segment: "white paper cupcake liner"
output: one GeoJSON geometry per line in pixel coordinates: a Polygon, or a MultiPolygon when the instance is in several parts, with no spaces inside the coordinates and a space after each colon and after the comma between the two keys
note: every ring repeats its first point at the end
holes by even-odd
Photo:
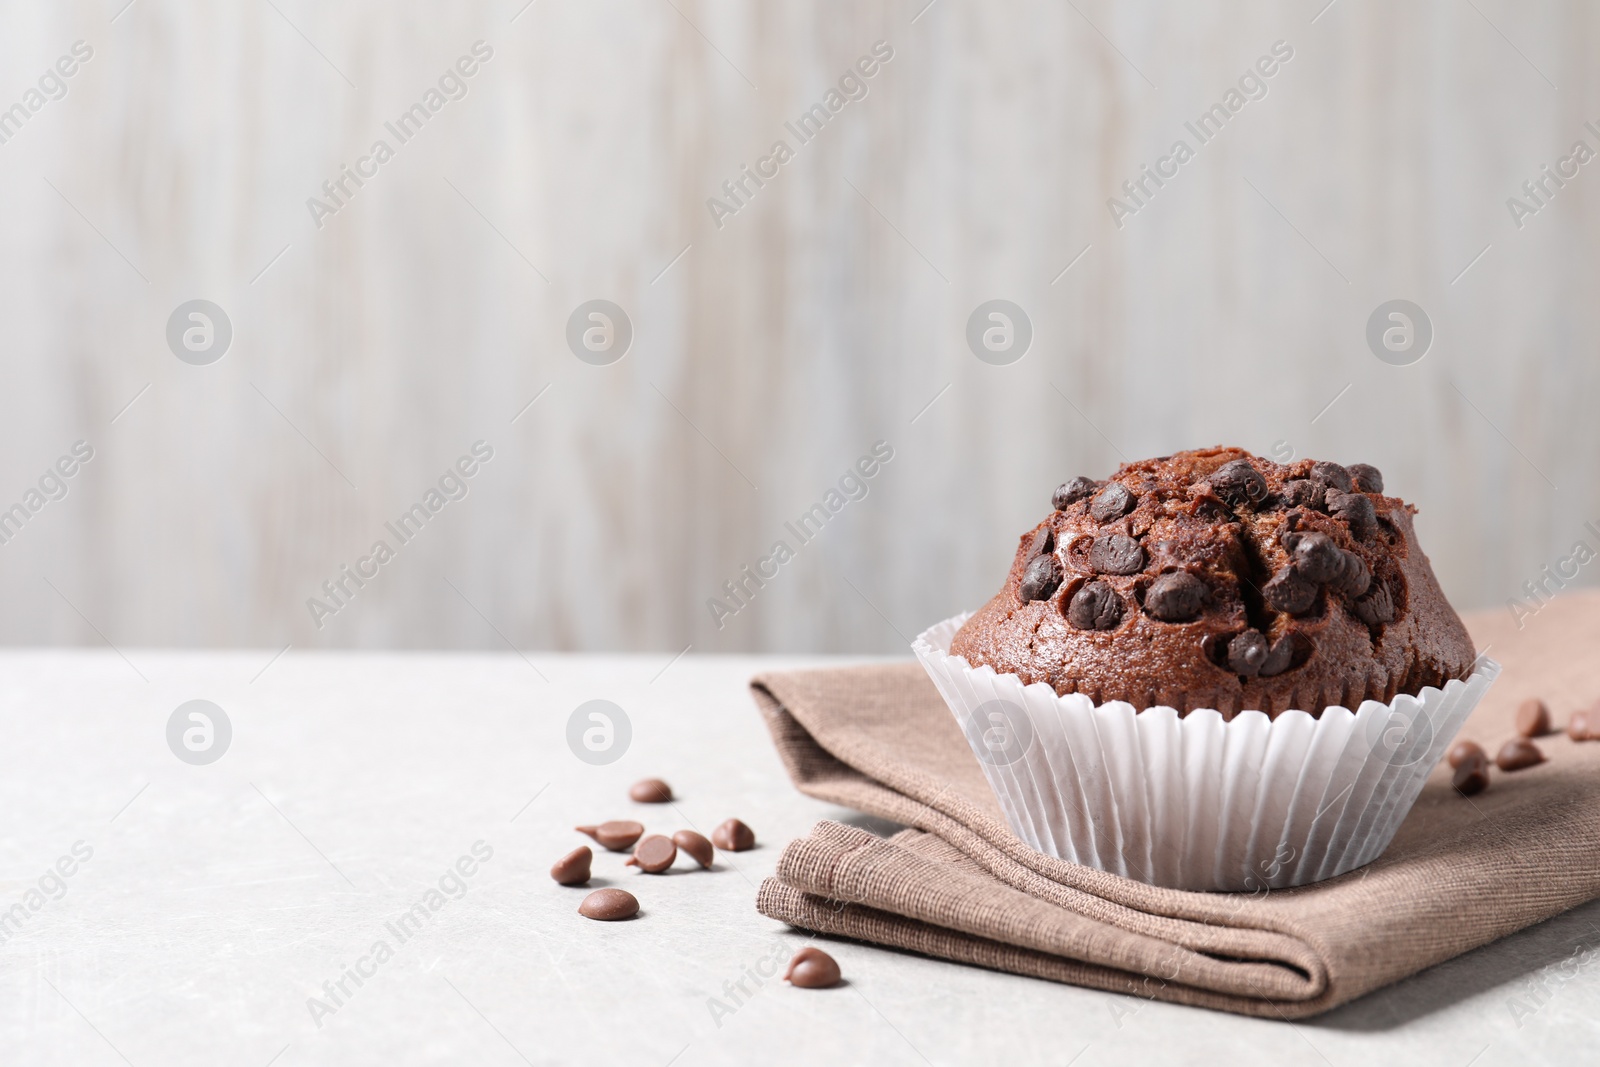
{"type": "Polygon", "coordinates": [[[1201,709],[1182,716],[1167,706],[1138,711],[1121,700],[1097,705],[1082,693],[1059,696],[1045,683],[1024,686],[1020,679],[948,654],[951,642],[967,614],[934,625],[918,637],[912,648],[962,727],[1014,832],[1030,846],[1044,853],[1158,886],[1192,890],[1255,891],[1301,885],[1338,875],[1373,861],[1386,848],[1449,743],[1500,671],[1500,665],[1481,656],[1472,676],[1384,703],[1367,700],[1356,711],[1331,705],[1317,717],[1296,709],[1272,717],[1248,710],[1225,722],[1217,710],[1201,709]]]}

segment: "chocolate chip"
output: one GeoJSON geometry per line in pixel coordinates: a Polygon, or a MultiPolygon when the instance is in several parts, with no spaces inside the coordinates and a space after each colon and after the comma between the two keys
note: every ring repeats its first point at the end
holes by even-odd
{"type": "Polygon", "coordinates": [[[1487,761],[1487,754],[1483,748],[1474,741],[1462,739],[1454,743],[1448,752],[1447,761],[1452,768],[1459,768],[1464,762],[1475,758],[1487,761]]]}
{"type": "Polygon", "coordinates": [[[1051,597],[1060,585],[1063,575],[1061,564],[1054,555],[1036,556],[1025,568],[1019,587],[1019,597],[1024,602],[1046,600],[1051,597]]]}
{"type": "Polygon", "coordinates": [[[1289,669],[1293,661],[1295,646],[1294,638],[1286,634],[1273,643],[1266,660],[1259,670],[1259,677],[1273,677],[1289,669]]]}
{"type": "Polygon", "coordinates": [[[711,841],[696,831],[688,830],[681,830],[673,834],[672,840],[676,847],[696,861],[702,869],[709,869],[713,866],[714,850],[711,841]]]}
{"type": "Polygon", "coordinates": [[[1530,698],[1521,703],[1516,711],[1515,722],[1517,732],[1527,739],[1550,733],[1551,721],[1547,705],[1540,698],[1530,698]]]}
{"type": "Polygon", "coordinates": [[[1452,784],[1456,790],[1464,796],[1471,796],[1483,792],[1489,785],[1489,764],[1487,758],[1480,754],[1469,758],[1456,768],[1452,777],[1452,784]]]}
{"type": "Polygon", "coordinates": [[[590,836],[608,850],[621,852],[629,850],[644,832],[644,827],[639,822],[624,820],[613,820],[594,826],[579,826],[574,829],[590,836]]]}
{"type": "Polygon", "coordinates": [[[1320,461],[1313,463],[1310,473],[1311,480],[1325,488],[1332,488],[1348,494],[1352,488],[1352,481],[1350,471],[1338,464],[1320,461]]]}
{"type": "Polygon", "coordinates": [[[1216,494],[1231,505],[1240,506],[1248,503],[1258,504],[1266,499],[1268,487],[1263,476],[1246,460],[1238,459],[1224,464],[1211,474],[1207,480],[1216,494]]]}
{"type": "Polygon", "coordinates": [[[1267,659],[1269,651],[1267,638],[1257,630],[1251,629],[1237,635],[1229,641],[1227,651],[1228,665],[1235,673],[1248,677],[1256,676],[1267,659]]]}
{"type": "Polygon", "coordinates": [[[1108,584],[1097,581],[1091,581],[1086,583],[1075,592],[1068,605],[1067,617],[1070,624],[1081,630],[1108,630],[1117,626],[1121,619],[1123,610],[1121,599],[1108,584]]]}
{"type": "Polygon", "coordinates": [[[1096,486],[1095,482],[1085,477],[1079,476],[1057,487],[1052,496],[1051,502],[1055,510],[1064,511],[1073,503],[1094,493],[1096,486]]]}
{"type": "Polygon", "coordinates": [[[1106,486],[1092,501],[1089,508],[1089,514],[1095,521],[1103,523],[1120,517],[1128,512],[1136,505],[1137,499],[1127,488],[1118,483],[1113,482],[1106,486]]]}
{"type": "Polygon", "coordinates": [[[1277,611],[1293,614],[1301,614],[1311,609],[1316,600],[1317,590],[1316,585],[1300,576],[1290,564],[1278,570],[1261,591],[1267,605],[1277,611]]]}
{"type": "Polygon", "coordinates": [[[1300,576],[1314,583],[1327,583],[1339,575],[1344,565],[1342,551],[1328,535],[1318,532],[1286,535],[1294,539],[1293,546],[1286,545],[1293,553],[1295,570],[1300,576]]]}
{"type": "Polygon", "coordinates": [[[791,960],[782,979],[799,988],[825,988],[837,985],[841,978],[841,971],[836,961],[829,955],[817,948],[809,946],[800,950],[791,960]]]}
{"type": "Polygon", "coordinates": [[[1090,564],[1096,572],[1117,575],[1128,575],[1138,572],[1144,566],[1144,551],[1136,540],[1123,534],[1106,534],[1095,538],[1090,551],[1090,564]]]}
{"type": "Polygon", "coordinates": [[[642,871],[648,873],[659,873],[670,867],[676,858],[677,847],[673,840],[662,835],[655,834],[642,838],[634,850],[633,855],[625,862],[624,866],[636,866],[642,871]]]}
{"type": "Polygon", "coordinates": [[[1187,622],[1199,615],[1207,596],[1207,588],[1201,580],[1186,572],[1178,571],[1160,575],[1151,585],[1145,597],[1145,607],[1157,618],[1167,622],[1187,622]]]}
{"type": "Polygon", "coordinates": [[[1368,464],[1361,463],[1350,465],[1347,469],[1353,480],[1355,489],[1364,493],[1381,494],[1384,490],[1384,481],[1381,472],[1375,467],[1368,464]]]}
{"type": "Polygon", "coordinates": [[[1329,583],[1335,591],[1354,598],[1362,596],[1372,584],[1370,571],[1362,558],[1354,553],[1342,551],[1342,564],[1339,574],[1329,583]]]}
{"type": "Polygon", "coordinates": [[[1396,610],[1391,593],[1384,583],[1375,583],[1369,592],[1354,602],[1352,609],[1357,617],[1369,626],[1378,626],[1393,622],[1396,615],[1396,610]]]}
{"type": "Polygon", "coordinates": [[[1286,505],[1292,507],[1303,507],[1318,510],[1324,507],[1324,490],[1322,486],[1308,480],[1297,479],[1285,482],[1280,491],[1280,496],[1286,505]]]}
{"type": "Polygon", "coordinates": [[[1054,533],[1052,528],[1047,525],[1034,532],[1028,551],[1028,556],[1030,560],[1040,555],[1054,551],[1054,533]]]}
{"type": "Polygon", "coordinates": [[[715,846],[724,851],[740,852],[754,848],[756,841],[754,831],[747,825],[736,818],[729,818],[714,829],[711,839],[715,846]]]}
{"type": "Polygon", "coordinates": [[[593,854],[589,846],[580,846],[557,861],[550,870],[551,877],[559,884],[566,886],[582,885],[590,880],[593,854]]]}
{"type": "Polygon", "coordinates": [[[1526,768],[1543,762],[1545,757],[1539,748],[1530,740],[1519,737],[1506,742],[1495,756],[1495,763],[1501,770],[1509,772],[1526,768]]]}
{"type": "Polygon", "coordinates": [[[1588,710],[1579,710],[1573,712],[1570,717],[1566,732],[1572,741],[1600,740],[1600,715],[1588,710]]]}
{"type": "Polygon", "coordinates": [[[632,801],[643,803],[667,803],[673,799],[673,794],[669,785],[663,780],[654,778],[641,780],[633,784],[629,790],[629,796],[632,801]]]}
{"type": "Polygon", "coordinates": [[[1371,501],[1366,495],[1359,493],[1352,493],[1329,490],[1325,498],[1330,514],[1346,522],[1355,536],[1359,538],[1372,528],[1376,521],[1376,513],[1371,501]]]}
{"type": "Polygon", "coordinates": [[[595,891],[586,896],[578,909],[580,914],[589,918],[602,921],[617,921],[630,919],[637,915],[639,908],[638,900],[629,892],[614,888],[603,888],[595,891]]]}

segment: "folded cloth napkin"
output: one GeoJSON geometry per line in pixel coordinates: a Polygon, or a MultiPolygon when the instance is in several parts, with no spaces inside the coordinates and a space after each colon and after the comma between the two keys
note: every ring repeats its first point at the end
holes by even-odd
{"type": "MultiPolygon", "coordinates": [[[[911,827],[888,838],[828,820],[789,845],[757,897],[760,912],[796,927],[1061,982],[1267,1017],[1308,1017],[1600,896],[1600,744],[1551,735],[1538,741],[1549,762],[1512,773],[1493,771],[1490,789],[1469,799],[1450,788],[1448,766],[1437,769],[1385,854],[1362,869],[1314,885],[1249,894],[1199,893],[1153,887],[1036,852],[1010,831],[960,728],[917,663],[762,674],[751,687],[788,772],[801,792],[911,827]]],[[[1591,707],[1600,691],[1600,592],[1560,598],[1520,622],[1503,610],[1467,619],[1477,645],[1502,663],[1505,671],[1458,736],[1479,741],[1492,755],[1513,732],[1515,706],[1532,695],[1546,699],[1559,728],[1573,709],[1591,707]]]]}

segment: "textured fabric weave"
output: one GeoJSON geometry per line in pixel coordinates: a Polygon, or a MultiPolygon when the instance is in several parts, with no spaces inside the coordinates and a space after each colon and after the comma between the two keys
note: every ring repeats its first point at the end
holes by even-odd
{"type": "MultiPolygon", "coordinates": [[[[762,884],[757,905],[761,913],[798,927],[1051,980],[1261,1016],[1308,1017],[1600,896],[1600,742],[1573,743],[1563,735],[1538,739],[1550,762],[1515,773],[1493,772],[1489,791],[1468,799],[1450,789],[1448,767],[1438,768],[1384,856],[1364,868],[1315,885],[1253,894],[1194,893],[1153,887],[1039,853],[1012,834],[955,720],[917,663],[763,674],[751,686],[786,768],[801,792],[911,827],[887,839],[841,823],[824,822],[785,848],[775,877],[762,884]]],[[[1503,664],[1505,671],[1461,733],[1493,753],[1512,733],[1515,706],[1529,695],[1545,698],[1558,725],[1600,696],[1600,592],[1560,598],[1517,628],[1506,611],[1466,619],[1477,645],[1503,664]]]]}

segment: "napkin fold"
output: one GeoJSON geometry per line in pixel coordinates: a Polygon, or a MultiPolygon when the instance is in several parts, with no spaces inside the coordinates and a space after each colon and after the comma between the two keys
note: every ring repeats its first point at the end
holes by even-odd
{"type": "MultiPolygon", "coordinates": [[[[756,900],[760,913],[797,927],[975,965],[1116,992],[1274,1018],[1309,1017],[1600,896],[1600,742],[1573,742],[1563,734],[1537,739],[1549,762],[1514,773],[1493,772],[1489,791],[1467,799],[1450,788],[1448,767],[1437,768],[1385,854],[1364,868],[1314,885],[1252,893],[1197,893],[1150,886],[1034,851],[1012,833],[960,729],[919,664],[899,663],[758,675],[750,685],[785,767],[801,792],[909,827],[889,838],[828,820],[788,846],[756,900]]],[[[1466,619],[1479,648],[1501,661],[1505,671],[1460,733],[1493,753],[1513,732],[1514,708],[1530,695],[1545,698],[1559,727],[1574,708],[1594,706],[1600,687],[1600,592],[1559,598],[1519,623],[1506,612],[1486,612],[1466,619]]]]}

